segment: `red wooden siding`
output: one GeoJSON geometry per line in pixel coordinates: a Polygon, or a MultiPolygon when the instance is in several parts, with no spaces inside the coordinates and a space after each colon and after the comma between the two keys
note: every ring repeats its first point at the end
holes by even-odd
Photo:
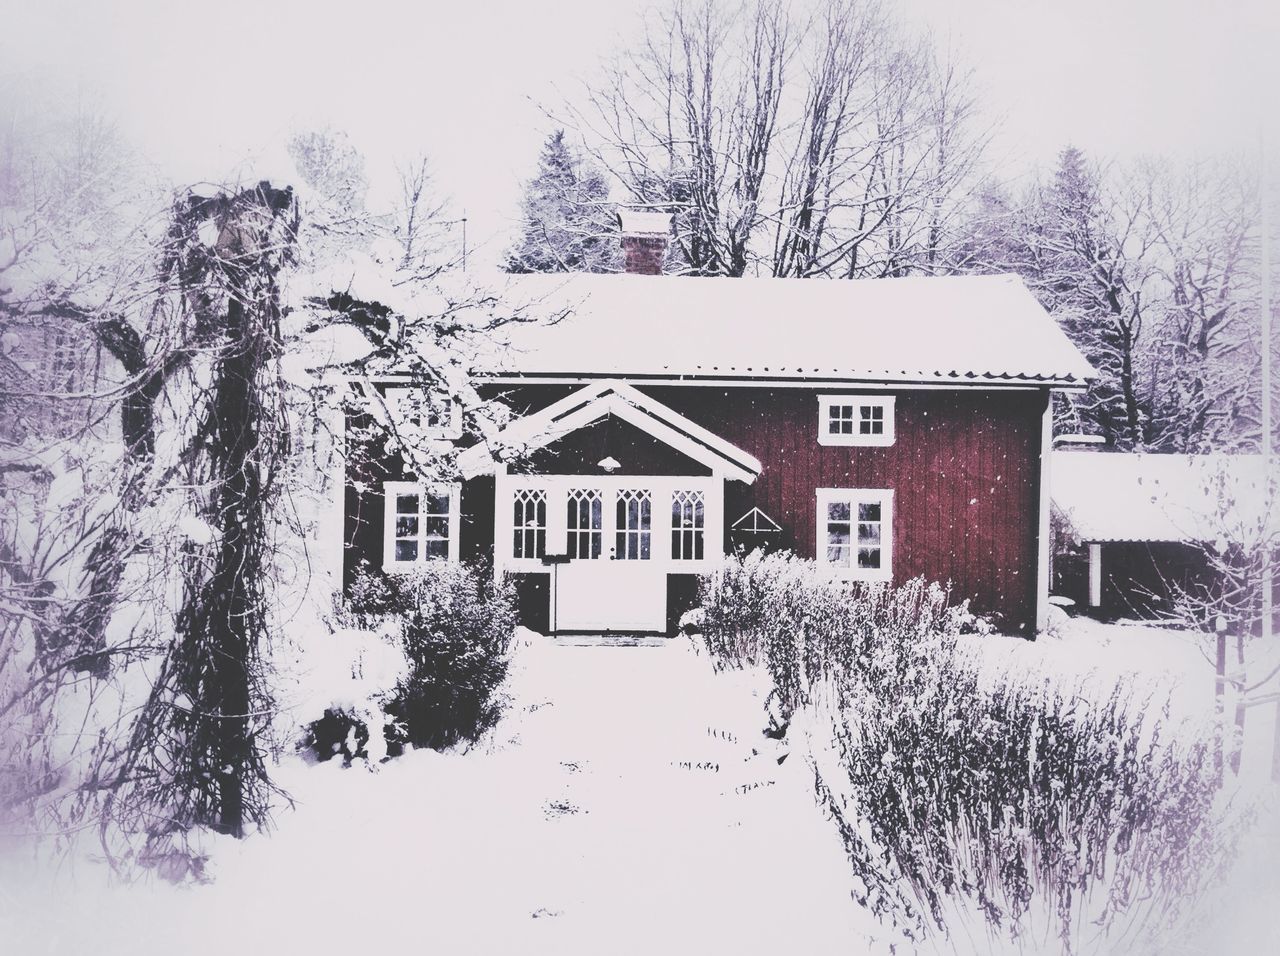
{"type": "MultiPolygon", "coordinates": [[[[817,487],[894,489],[894,580],[900,582],[915,576],[951,583],[957,596],[970,598],[976,610],[996,616],[1002,630],[1030,634],[1035,621],[1041,425],[1048,390],[903,390],[896,393],[896,441],[889,447],[824,446],[818,443],[818,395],[840,391],[835,389],[639,386],[641,390],[760,459],[764,469],[753,487],[730,481],[726,488],[726,527],[754,505],[782,525],[781,544],[806,557],[815,557],[817,487]]],[[[507,400],[518,408],[536,409],[566,395],[571,386],[503,387],[507,400]]]]}
{"type": "MultiPolygon", "coordinates": [[[[817,487],[885,488],[894,489],[894,580],[900,582],[916,575],[953,584],[956,596],[970,598],[976,610],[995,615],[1004,631],[1030,634],[1035,620],[1041,425],[1048,390],[903,390],[896,392],[896,441],[889,447],[824,446],[818,443],[818,395],[845,390],[640,385],[641,390],[760,459],[764,469],[753,486],[726,482],[725,528],[755,505],[780,525],[779,544],[807,557],[815,557],[817,487]]],[[[605,426],[571,436],[549,449],[540,465],[553,472],[572,473],[570,449],[590,471],[607,450],[622,462],[624,472],[658,474],[684,468],[669,449],[648,449],[648,437],[605,426]],[[640,464],[646,450],[661,457],[640,464]]],[[[348,493],[348,577],[362,557],[376,567],[381,563],[382,482],[406,477],[398,460],[389,457],[348,474],[368,490],[348,493]]],[[[493,480],[481,479],[463,485],[461,554],[470,561],[491,556],[493,533],[493,480]]],[[[518,415],[544,406],[575,390],[566,385],[486,386],[488,396],[502,396],[518,415]]]]}

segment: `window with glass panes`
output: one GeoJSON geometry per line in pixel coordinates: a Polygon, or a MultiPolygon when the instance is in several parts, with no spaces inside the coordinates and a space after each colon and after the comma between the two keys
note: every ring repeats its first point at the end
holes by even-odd
{"type": "Polygon", "coordinates": [[[702,491],[677,491],[672,494],[671,557],[675,560],[702,560],[704,556],[705,512],[705,500],[702,491]]]}
{"type": "Polygon", "coordinates": [[[597,559],[601,557],[603,528],[603,514],[602,497],[599,489],[570,489],[567,498],[567,554],[570,559],[597,559]]]}
{"type": "Polygon", "coordinates": [[[546,532],[547,521],[546,517],[547,495],[545,490],[522,489],[515,492],[513,511],[513,558],[541,559],[545,554],[546,532]]]}
{"type": "Polygon", "coordinates": [[[649,490],[629,489],[618,491],[616,501],[616,527],[615,558],[619,560],[649,560],[651,556],[651,517],[652,499],[649,490]]]}
{"type": "Polygon", "coordinates": [[[448,491],[436,492],[420,488],[397,486],[388,490],[388,508],[391,525],[390,534],[390,561],[394,564],[411,564],[426,560],[446,560],[450,558],[451,495],[448,491]]]}
{"type": "Polygon", "coordinates": [[[895,400],[892,396],[826,395],[820,397],[819,442],[826,445],[857,445],[886,446],[894,443],[894,408],[895,400]]]}
{"type": "Polygon", "coordinates": [[[819,530],[818,560],[841,570],[842,574],[851,578],[888,579],[891,575],[890,556],[892,493],[883,490],[819,489],[819,530]]]}

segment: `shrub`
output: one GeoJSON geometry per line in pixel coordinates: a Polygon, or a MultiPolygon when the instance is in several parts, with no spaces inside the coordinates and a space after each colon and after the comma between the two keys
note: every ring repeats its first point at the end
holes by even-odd
{"type": "Polygon", "coordinates": [[[772,675],[778,694],[803,712],[820,797],[835,818],[857,879],[862,902],[910,938],[957,930],[976,909],[992,934],[1005,933],[1021,943],[1031,934],[1053,933],[1066,952],[1079,951],[1085,926],[1112,937],[1171,923],[1207,890],[1230,861],[1247,815],[1233,817],[1215,771],[1216,737],[1191,733],[1170,741],[1167,713],[1122,685],[1092,703],[1082,689],[1008,673],[984,677],[960,635],[974,624],[964,607],[949,607],[944,590],[915,580],[899,588],[848,588],[793,558],[751,558],[731,564],[707,586],[704,639],[723,665],[760,664],[772,675]]]}
{"type": "MultiPolygon", "coordinates": [[[[293,679],[290,709],[303,718],[299,748],[313,753],[320,761],[341,754],[346,764],[358,758],[377,763],[387,755],[385,703],[409,674],[409,666],[402,649],[397,629],[393,626],[376,628],[348,627],[333,630],[321,623],[306,641],[297,667],[289,674],[293,679]]],[[[340,607],[338,620],[353,624],[355,616],[349,609],[340,607]]]]}
{"type": "Polygon", "coordinates": [[[880,633],[886,629],[906,631],[922,642],[952,639],[966,631],[982,629],[985,624],[968,611],[967,603],[952,606],[947,589],[917,578],[897,588],[881,583],[852,583],[838,579],[830,569],[786,552],[756,552],[726,561],[717,572],[705,579],[701,592],[703,637],[714,659],[723,664],[764,666],[769,672],[783,711],[788,714],[808,699],[810,688],[820,679],[850,672],[878,645],[880,633]]]}
{"type": "Polygon", "coordinates": [[[367,746],[370,738],[366,720],[340,708],[327,708],[320,719],[312,721],[306,726],[300,746],[315,755],[318,760],[324,761],[341,754],[345,765],[356,759],[369,757],[367,746]]]}
{"type": "Polygon", "coordinates": [[[396,631],[410,668],[383,706],[388,717],[388,754],[397,755],[407,744],[438,749],[476,740],[495,723],[503,710],[499,690],[507,674],[511,641],[516,623],[514,590],[507,583],[496,583],[485,569],[451,562],[431,562],[407,572],[388,575],[360,574],[352,589],[348,607],[356,621],[367,627],[389,625],[396,631]]]}

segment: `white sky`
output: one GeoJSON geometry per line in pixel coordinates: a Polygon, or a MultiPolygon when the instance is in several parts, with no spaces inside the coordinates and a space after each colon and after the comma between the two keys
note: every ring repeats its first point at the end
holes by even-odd
{"type": "MultiPolygon", "coordinates": [[[[440,181],[469,216],[472,243],[507,233],[548,124],[537,103],[554,104],[612,48],[635,33],[635,5],[617,0],[471,0],[403,2],[310,0],[109,0],[0,0],[0,77],[32,88],[56,80],[100,99],[131,140],[177,180],[215,179],[243,155],[304,126],[344,128],[368,156],[374,177],[419,151],[431,156],[440,181]]],[[[1261,113],[1277,113],[1280,1],[1267,0],[898,0],[901,13],[955,46],[973,66],[991,117],[1002,121],[991,159],[1005,175],[1048,163],[1067,141],[1103,156],[1256,148],[1261,113]]],[[[495,260],[503,240],[496,239],[479,256],[495,260]]]]}

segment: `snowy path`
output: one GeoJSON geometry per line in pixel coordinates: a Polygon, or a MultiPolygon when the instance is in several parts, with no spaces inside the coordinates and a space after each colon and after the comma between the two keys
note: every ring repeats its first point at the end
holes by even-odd
{"type": "Polygon", "coordinates": [[[372,772],[290,762],[278,777],[299,802],[270,838],[221,842],[215,850],[215,885],[178,891],[166,886],[107,890],[77,889],[31,934],[32,952],[145,954],[218,952],[361,953],[384,951],[462,953],[687,953],[866,952],[865,915],[849,898],[847,864],[835,833],[813,805],[811,777],[799,754],[778,765],[775,754],[750,755],[761,744],[759,704],[730,679],[718,678],[680,642],[656,648],[557,647],[543,640],[524,653],[515,689],[518,702],[491,752],[462,756],[417,752],[372,772]]]}

